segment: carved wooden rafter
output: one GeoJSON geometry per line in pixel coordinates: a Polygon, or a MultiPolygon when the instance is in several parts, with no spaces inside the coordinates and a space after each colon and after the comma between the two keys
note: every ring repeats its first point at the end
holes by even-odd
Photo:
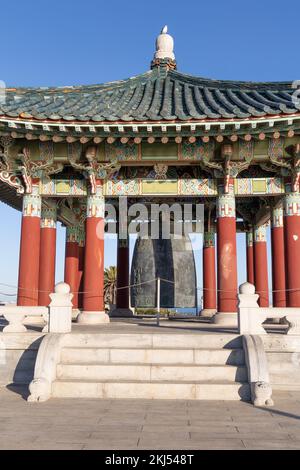
{"type": "Polygon", "coordinates": [[[278,157],[277,157],[270,155],[270,163],[277,167],[284,168],[290,168],[290,164],[287,162],[282,159],[284,158],[278,157]]]}
{"type": "Polygon", "coordinates": [[[67,227],[72,225],[77,224],[77,217],[71,207],[70,209],[70,203],[73,199],[64,198],[61,198],[57,199],[56,204],[58,216],[63,225],[67,227]]]}
{"type": "Polygon", "coordinates": [[[266,197],[260,197],[259,200],[259,208],[257,212],[256,210],[255,217],[255,225],[259,225],[268,224],[270,219],[272,203],[271,204],[270,198],[266,197]]]}
{"type": "Polygon", "coordinates": [[[231,178],[237,178],[238,174],[249,167],[253,158],[253,154],[247,157],[242,161],[232,161],[233,149],[232,144],[224,144],[221,149],[223,160],[221,163],[208,161],[208,158],[203,158],[203,165],[213,170],[213,176],[224,179],[224,193],[228,195],[229,189],[229,183],[231,178]]]}
{"type": "Polygon", "coordinates": [[[294,192],[298,192],[300,188],[300,144],[296,144],[291,146],[286,149],[287,153],[292,157],[288,165],[290,170],[292,181],[292,191],[294,192]]]}
{"type": "Polygon", "coordinates": [[[8,171],[3,170],[1,171],[0,172],[0,180],[3,182],[16,190],[18,194],[24,194],[25,190],[21,179],[13,173],[8,171]]]}
{"type": "Polygon", "coordinates": [[[268,205],[262,204],[257,207],[253,206],[244,204],[238,204],[236,209],[238,214],[243,218],[244,226],[246,230],[248,230],[256,225],[261,225],[269,222],[270,216],[270,209],[268,205]]]}
{"type": "Polygon", "coordinates": [[[261,169],[265,171],[274,173],[278,173],[278,171],[279,167],[270,162],[260,162],[259,165],[261,169]]]}
{"type": "Polygon", "coordinates": [[[49,177],[50,175],[58,173],[63,170],[63,164],[59,163],[54,163],[54,158],[46,162],[38,161],[32,161],[30,157],[30,151],[28,147],[24,147],[22,152],[20,156],[22,163],[18,168],[20,171],[26,188],[26,192],[29,193],[32,191],[32,179],[35,178],[49,177]]]}
{"type": "Polygon", "coordinates": [[[241,215],[243,219],[251,225],[254,223],[254,215],[255,209],[249,204],[238,203],[236,208],[237,212],[241,215]]]}
{"type": "Polygon", "coordinates": [[[0,168],[3,169],[8,170],[10,169],[9,150],[9,149],[13,142],[13,138],[9,136],[1,136],[0,139],[0,168]]]}
{"type": "Polygon", "coordinates": [[[266,162],[260,162],[258,163],[261,169],[265,170],[265,171],[274,173],[278,174],[278,171],[282,174],[291,170],[291,164],[280,156],[273,155],[271,152],[269,155],[269,160],[266,162]]]}
{"type": "Polygon", "coordinates": [[[0,148],[0,179],[4,182],[15,188],[19,194],[28,193],[32,193],[32,178],[40,178],[44,176],[48,177],[52,174],[58,173],[63,170],[63,165],[59,163],[55,164],[53,158],[49,161],[45,163],[40,161],[32,161],[30,157],[30,151],[28,147],[24,147],[21,153],[17,155],[17,159],[11,158],[9,155],[9,149],[13,142],[13,138],[6,136],[0,136],[0,146],[2,150],[0,148]]]}
{"type": "Polygon", "coordinates": [[[259,198],[253,198],[250,204],[239,200],[237,202],[236,210],[237,212],[249,226],[253,226],[257,224],[261,225],[261,219],[265,222],[269,219],[270,215],[270,208],[273,204],[273,198],[275,202],[275,199],[277,198],[265,197],[260,196],[259,198]]]}
{"type": "Polygon", "coordinates": [[[9,156],[9,150],[13,142],[13,138],[9,136],[1,136],[0,139],[0,180],[7,184],[16,190],[18,194],[24,194],[24,187],[21,179],[17,175],[12,161],[9,156]]]}
{"type": "Polygon", "coordinates": [[[217,162],[211,161],[207,155],[203,155],[203,157],[201,161],[200,159],[200,164],[201,168],[209,173],[213,176],[214,176],[216,170],[222,172],[222,164],[217,162]]]}
{"type": "Polygon", "coordinates": [[[162,163],[158,163],[154,165],[155,177],[155,179],[159,179],[163,180],[168,178],[167,177],[168,166],[162,163]]]}
{"type": "Polygon", "coordinates": [[[87,209],[86,200],[82,199],[80,202],[79,209],[79,222],[81,226],[83,226],[85,222],[86,217],[86,213],[87,209]]]}
{"type": "Polygon", "coordinates": [[[106,163],[100,163],[96,161],[97,146],[90,146],[86,149],[85,156],[88,162],[89,163],[79,163],[75,160],[75,156],[69,154],[69,159],[71,166],[77,170],[82,171],[85,176],[89,179],[91,187],[92,194],[96,194],[97,180],[107,178],[109,177],[117,171],[119,171],[121,164],[115,159],[110,162],[106,163]]]}
{"type": "Polygon", "coordinates": [[[204,205],[207,212],[205,219],[206,219],[206,227],[207,231],[209,231],[213,228],[215,227],[215,211],[216,205],[215,201],[210,199],[211,198],[205,198],[204,201],[204,205]]]}
{"type": "Polygon", "coordinates": [[[19,167],[23,180],[23,181],[25,185],[26,193],[31,193],[32,191],[32,173],[31,168],[30,153],[29,148],[25,147],[21,156],[22,163],[19,167]]]}
{"type": "Polygon", "coordinates": [[[300,155],[299,153],[298,157],[293,160],[292,175],[292,188],[293,192],[297,192],[299,191],[300,175],[300,155]]]}

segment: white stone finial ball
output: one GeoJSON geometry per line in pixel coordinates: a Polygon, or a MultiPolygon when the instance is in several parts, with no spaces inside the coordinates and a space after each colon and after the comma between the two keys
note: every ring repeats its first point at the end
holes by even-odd
{"type": "Polygon", "coordinates": [[[55,289],[55,293],[60,294],[69,294],[70,292],[70,287],[67,283],[63,282],[60,282],[56,284],[55,289]]]}
{"type": "Polygon", "coordinates": [[[239,293],[242,294],[255,294],[255,286],[247,281],[239,286],[239,293]]]}
{"type": "Polygon", "coordinates": [[[167,32],[169,27],[165,26],[164,27],[161,32],[158,36],[156,40],[156,51],[154,57],[156,59],[170,59],[175,60],[175,56],[173,51],[174,47],[174,41],[172,37],[167,32]]]}

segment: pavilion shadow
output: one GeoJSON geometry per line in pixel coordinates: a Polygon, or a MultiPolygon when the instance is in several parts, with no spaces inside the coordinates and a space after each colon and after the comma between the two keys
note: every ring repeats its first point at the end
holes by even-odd
{"type": "Polygon", "coordinates": [[[22,354],[17,363],[13,376],[13,382],[7,385],[8,389],[20,395],[25,399],[27,399],[29,392],[28,387],[30,383],[34,376],[34,371],[38,350],[43,337],[37,339],[32,343],[28,347],[22,354]]]}
{"type": "Polygon", "coordinates": [[[238,393],[241,399],[241,401],[250,403],[249,402],[251,401],[250,391],[248,383],[243,383],[240,387],[238,391],[238,393]]]}
{"type": "Polygon", "coordinates": [[[259,407],[259,409],[266,411],[267,411],[272,414],[278,415],[284,417],[290,418],[298,420],[300,420],[300,415],[296,415],[292,413],[282,411],[277,409],[271,408],[272,409],[267,409],[263,407],[259,407]]]}

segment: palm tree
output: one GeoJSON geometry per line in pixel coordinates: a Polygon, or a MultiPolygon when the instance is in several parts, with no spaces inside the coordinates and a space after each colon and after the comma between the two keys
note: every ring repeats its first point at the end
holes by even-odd
{"type": "Polygon", "coordinates": [[[104,299],[105,303],[111,304],[115,304],[116,302],[116,288],[117,272],[117,268],[114,266],[110,266],[104,269],[104,299]]]}

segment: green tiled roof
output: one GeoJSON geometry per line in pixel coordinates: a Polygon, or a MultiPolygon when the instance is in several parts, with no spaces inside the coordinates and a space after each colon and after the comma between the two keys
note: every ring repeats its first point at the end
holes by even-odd
{"type": "Polygon", "coordinates": [[[20,211],[22,210],[22,197],[18,197],[16,194],[16,190],[7,184],[2,181],[0,181],[0,201],[10,206],[11,207],[20,211]]]}
{"type": "Polygon", "coordinates": [[[295,91],[291,82],[272,82],[266,83],[227,81],[220,81],[190,76],[162,67],[155,67],[150,71],[141,75],[121,81],[111,82],[106,84],[52,88],[12,88],[7,90],[5,103],[0,104],[0,115],[15,118],[19,117],[28,119],[33,118],[38,120],[98,122],[163,121],[170,121],[177,120],[182,121],[206,119],[223,119],[260,117],[299,112],[300,105],[293,102],[292,96],[295,91]]]}

